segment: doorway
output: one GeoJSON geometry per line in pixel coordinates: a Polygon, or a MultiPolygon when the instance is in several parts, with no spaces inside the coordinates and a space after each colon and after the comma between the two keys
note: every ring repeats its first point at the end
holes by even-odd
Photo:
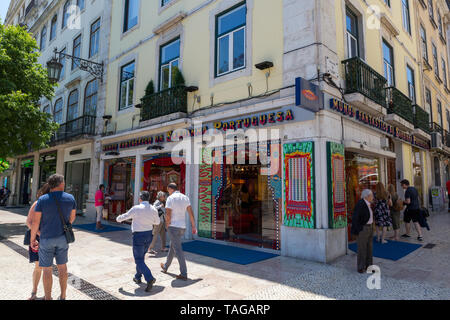
{"type": "Polygon", "coordinates": [[[66,188],[66,192],[73,195],[75,199],[77,207],[77,214],[86,214],[86,203],[88,199],[89,195],[90,166],[90,160],[80,160],[82,161],[67,162],[65,166],[66,188]]]}

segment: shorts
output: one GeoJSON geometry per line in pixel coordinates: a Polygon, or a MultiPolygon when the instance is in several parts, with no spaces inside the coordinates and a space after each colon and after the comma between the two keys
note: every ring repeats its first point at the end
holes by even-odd
{"type": "MultiPolygon", "coordinates": [[[[38,252],[35,252],[29,245],[29,261],[30,263],[34,263],[39,261],[39,256],[38,252]]],[[[36,236],[36,240],[39,242],[40,241],[39,236],[36,236]]]]}
{"type": "Polygon", "coordinates": [[[400,212],[391,212],[392,221],[393,229],[395,230],[399,230],[400,228],[400,212]]]}
{"type": "Polygon", "coordinates": [[[66,239],[65,235],[56,238],[46,239],[41,239],[39,247],[39,267],[52,267],[54,257],[56,260],[56,265],[65,265],[68,261],[68,252],[69,246],[66,239]]]}
{"type": "Polygon", "coordinates": [[[101,222],[101,220],[103,213],[103,206],[99,206],[95,207],[96,209],[96,222],[101,222]]]}
{"type": "Polygon", "coordinates": [[[415,223],[419,222],[420,209],[414,210],[412,210],[406,209],[404,213],[404,222],[406,223],[410,223],[411,221],[411,220],[415,223]]]}

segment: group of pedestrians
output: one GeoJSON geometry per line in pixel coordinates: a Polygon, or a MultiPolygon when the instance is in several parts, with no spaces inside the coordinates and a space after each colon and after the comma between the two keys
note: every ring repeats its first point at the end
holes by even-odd
{"type": "Polygon", "coordinates": [[[373,264],[373,246],[374,226],[376,229],[377,241],[383,244],[387,243],[385,238],[389,227],[393,227],[394,235],[391,239],[398,241],[400,238],[400,220],[401,211],[405,208],[403,213],[406,233],[401,236],[403,238],[410,238],[411,226],[412,221],[418,234],[417,241],[423,241],[422,231],[419,223],[421,213],[420,208],[419,195],[417,189],[409,184],[409,180],[402,180],[400,184],[405,193],[404,200],[396,193],[394,185],[389,185],[387,191],[382,183],[377,183],[375,195],[370,189],[363,190],[360,201],[355,206],[352,219],[351,233],[357,236],[357,269],[360,274],[366,272],[367,268],[373,264]]]}
{"type": "MultiPolygon", "coordinates": [[[[64,176],[56,174],[50,177],[37,194],[38,200],[34,202],[29,211],[26,223],[29,229],[29,262],[35,264],[33,275],[33,288],[29,300],[36,300],[39,283],[42,277],[46,300],[52,300],[53,262],[56,259],[60,286],[60,293],[59,300],[65,300],[68,276],[67,266],[69,245],[65,233],[65,226],[73,224],[76,218],[76,203],[73,196],[64,192],[65,187],[64,176]]],[[[158,193],[156,201],[153,205],[149,203],[151,195],[146,191],[142,191],[139,196],[139,204],[133,207],[126,213],[117,217],[119,223],[132,219],[133,255],[136,266],[136,272],[132,280],[138,284],[142,283],[143,276],[147,285],[145,290],[150,292],[156,280],[145,262],[145,253],[156,253],[154,249],[158,234],[161,238],[161,251],[168,251],[165,247],[166,239],[166,229],[170,237],[170,247],[166,261],[160,265],[162,272],[167,273],[175,255],[178,260],[180,268],[180,274],[175,277],[184,281],[188,279],[186,263],[182,246],[182,239],[186,230],[186,213],[189,214],[193,234],[197,233],[193,211],[188,197],[179,192],[176,184],[170,183],[167,189],[169,195],[166,200],[166,193],[162,191],[158,193]]],[[[102,229],[101,219],[104,202],[104,186],[100,185],[95,197],[97,214],[97,229],[102,229]]]]}

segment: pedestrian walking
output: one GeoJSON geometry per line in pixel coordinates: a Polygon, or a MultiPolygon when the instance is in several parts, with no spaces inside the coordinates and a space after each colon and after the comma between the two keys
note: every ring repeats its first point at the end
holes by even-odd
{"type": "Polygon", "coordinates": [[[400,240],[400,219],[401,211],[403,208],[403,202],[398,195],[393,184],[389,184],[388,189],[389,196],[391,201],[390,212],[392,220],[392,224],[394,232],[394,236],[391,239],[398,241],[400,240]]]}
{"type": "Polygon", "coordinates": [[[389,206],[391,206],[393,202],[389,199],[389,195],[385,188],[383,183],[379,182],[376,186],[374,215],[375,217],[377,241],[385,245],[387,242],[385,239],[388,227],[392,226],[392,220],[390,214],[389,206]]]}
{"type": "Polygon", "coordinates": [[[100,185],[98,190],[96,191],[95,196],[96,219],[96,230],[103,230],[104,228],[101,223],[101,221],[103,213],[105,199],[104,190],[105,192],[105,187],[102,183],[102,185],[100,185]]]}
{"type": "Polygon", "coordinates": [[[180,274],[176,278],[186,281],[188,279],[186,263],[183,250],[182,249],[182,237],[184,236],[186,228],[186,212],[189,213],[190,220],[192,227],[192,234],[196,234],[197,232],[194,215],[189,198],[185,195],[178,191],[178,186],[174,183],[169,183],[168,188],[169,196],[166,203],[166,225],[170,238],[170,247],[166,262],[165,264],[161,263],[162,272],[167,273],[168,269],[170,266],[175,255],[178,260],[180,268],[180,274]]]}
{"type": "Polygon", "coordinates": [[[410,238],[410,232],[411,228],[410,223],[412,221],[418,234],[418,240],[423,241],[422,231],[419,224],[420,214],[420,209],[419,196],[418,192],[416,188],[410,185],[409,181],[405,179],[401,181],[401,185],[405,192],[405,196],[404,205],[406,205],[406,208],[404,212],[404,218],[406,233],[401,237],[406,238],[410,238]]]}
{"type": "Polygon", "coordinates": [[[45,300],[52,300],[52,272],[53,261],[55,258],[58,270],[61,293],[59,299],[66,300],[66,294],[68,275],[67,267],[69,246],[66,238],[62,220],[67,224],[72,224],[76,218],[76,202],[73,196],[64,192],[65,186],[64,176],[56,174],[49,177],[48,181],[50,192],[40,197],[36,205],[31,230],[31,249],[38,250],[39,260],[39,266],[43,268],[43,280],[45,295],[45,300]],[[40,227],[40,238],[39,243],[36,239],[40,227]]]}
{"type": "Polygon", "coordinates": [[[133,280],[136,284],[142,284],[142,276],[144,276],[147,286],[145,290],[147,293],[152,289],[153,285],[156,281],[147,265],[145,263],[145,255],[152,241],[153,235],[152,236],[153,225],[161,223],[160,221],[157,210],[149,203],[150,195],[148,191],[142,191],[139,196],[139,200],[140,204],[133,207],[126,213],[117,217],[116,221],[120,223],[127,220],[132,219],[133,247],[133,254],[136,266],[136,273],[133,280]]]}
{"type": "Polygon", "coordinates": [[[367,268],[373,264],[373,229],[374,217],[371,205],[374,199],[372,191],[368,189],[364,189],[361,195],[361,200],[358,201],[354,209],[352,220],[351,233],[357,236],[357,269],[360,274],[366,272],[367,268]]]}
{"type": "MultiPolygon", "coordinates": [[[[31,242],[29,248],[29,262],[36,264],[34,269],[32,278],[33,282],[33,288],[31,293],[31,297],[27,300],[37,300],[37,293],[38,287],[42,274],[42,269],[39,265],[39,259],[38,250],[31,249],[31,242]]],[[[30,209],[27,217],[26,224],[31,233],[31,230],[35,214],[35,208],[38,201],[35,201],[30,209]]],[[[42,187],[37,193],[37,199],[44,195],[48,194],[50,191],[50,187],[46,182],[42,187]]],[[[39,242],[40,231],[38,231],[35,239],[39,242]]]]}
{"type": "Polygon", "coordinates": [[[150,255],[158,253],[154,250],[153,250],[156,244],[158,236],[159,234],[161,241],[161,252],[167,252],[168,250],[166,247],[166,234],[165,215],[165,211],[166,193],[160,190],[157,195],[157,199],[153,205],[158,212],[160,219],[160,224],[153,227],[153,239],[150,245],[149,250],[150,255]]]}

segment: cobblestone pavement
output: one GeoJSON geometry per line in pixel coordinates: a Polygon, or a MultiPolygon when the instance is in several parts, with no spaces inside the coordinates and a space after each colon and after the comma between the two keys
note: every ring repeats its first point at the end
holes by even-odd
{"type": "MultiPolygon", "coordinates": [[[[381,267],[381,290],[368,290],[367,285],[369,274],[359,274],[355,272],[356,255],[352,252],[328,265],[284,257],[279,257],[246,266],[239,265],[189,253],[186,256],[190,280],[186,282],[174,278],[180,268],[175,258],[168,274],[161,274],[159,264],[165,261],[165,254],[148,257],[146,261],[157,280],[151,293],[144,292],[144,285],[138,286],[131,281],[135,268],[132,256],[130,231],[125,231],[96,234],[75,229],[76,241],[70,248],[68,269],[71,275],[67,298],[73,300],[106,299],[167,300],[184,300],[303,299],[319,300],[328,299],[450,299],[450,275],[448,268],[450,261],[450,214],[444,213],[430,218],[431,232],[425,232],[424,245],[430,243],[437,244],[433,249],[422,248],[398,261],[392,261],[374,258],[374,263],[381,267]]],[[[31,278],[33,266],[29,264],[26,255],[26,248],[22,244],[25,227],[25,217],[26,209],[13,209],[0,212],[0,299],[11,300],[27,299],[31,291],[31,278]]],[[[59,294],[57,277],[54,277],[53,297],[57,298],[59,294]]],[[[77,218],[76,224],[86,222],[84,218],[77,218]]],[[[42,284],[37,296],[43,296],[42,284]]]]}

